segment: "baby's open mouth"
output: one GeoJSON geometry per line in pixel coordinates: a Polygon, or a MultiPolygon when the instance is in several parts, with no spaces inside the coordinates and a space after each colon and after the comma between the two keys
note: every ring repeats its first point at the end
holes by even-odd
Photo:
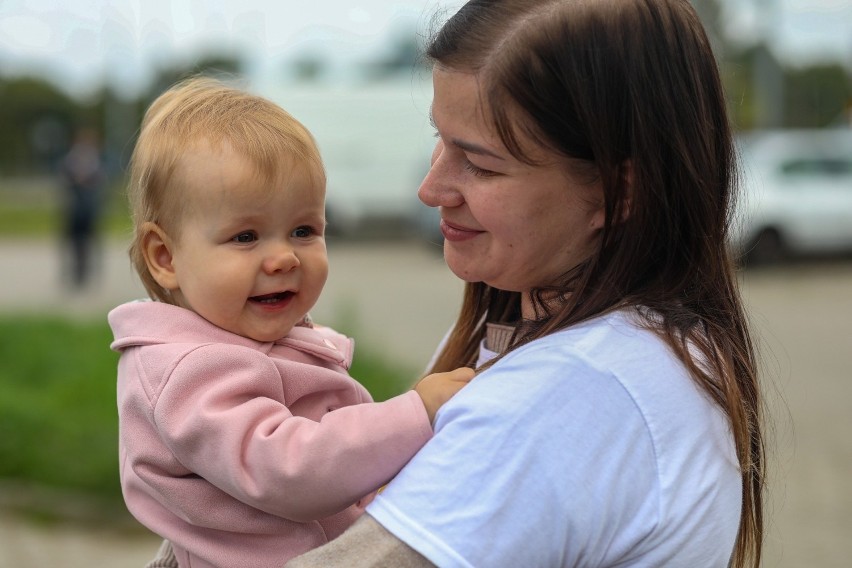
{"type": "Polygon", "coordinates": [[[293,296],[293,292],[287,291],[283,292],[279,292],[251,297],[249,299],[250,301],[259,303],[264,304],[274,304],[288,300],[289,298],[293,296]]]}

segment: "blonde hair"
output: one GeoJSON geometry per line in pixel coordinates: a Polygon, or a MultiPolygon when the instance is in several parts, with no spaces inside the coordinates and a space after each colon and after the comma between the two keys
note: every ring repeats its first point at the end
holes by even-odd
{"type": "Polygon", "coordinates": [[[231,150],[254,166],[260,179],[269,185],[291,168],[297,168],[320,188],[325,188],[325,174],[320,154],[313,136],[299,121],[271,101],[230,86],[212,78],[194,77],[178,83],[162,94],[150,105],[143,119],[139,136],[131,160],[128,195],[134,229],[133,239],[129,251],[132,263],[152,299],[173,304],[170,294],[158,284],[150,273],[142,251],[143,225],[147,222],[155,223],[174,238],[179,236],[179,221],[187,206],[183,197],[184,181],[178,171],[182,157],[198,143],[205,142],[216,148],[228,143],[231,150]]]}

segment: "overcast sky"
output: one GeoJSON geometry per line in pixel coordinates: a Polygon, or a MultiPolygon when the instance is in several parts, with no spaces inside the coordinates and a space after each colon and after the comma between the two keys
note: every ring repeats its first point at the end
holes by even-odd
{"type": "MultiPolygon", "coordinates": [[[[103,79],[128,95],[145,86],[157,66],[172,60],[189,60],[217,46],[245,53],[259,76],[277,67],[281,60],[314,51],[333,61],[338,68],[346,69],[351,62],[381,55],[394,35],[421,29],[437,11],[457,8],[462,1],[423,0],[0,0],[0,66],[5,74],[35,73],[45,75],[74,93],[84,93],[103,79]]],[[[852,65],[852,0],[726,0],[732,32],[746,41],[757,34],[768,33],[784,58],[801,61],[829,58],[852,65]],[[765,9],[774,5],[774,13],[765,9]]]]}

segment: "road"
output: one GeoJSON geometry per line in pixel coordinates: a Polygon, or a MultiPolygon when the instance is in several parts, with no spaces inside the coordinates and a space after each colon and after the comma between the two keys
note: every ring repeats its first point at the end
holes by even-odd
{"type": "MultiPolygon", "coordinates": [[[[763,378],[772,425],[769,465],[768,530],[765,567],[847,567],[852,554],[852,354],[852,262],[837,261],[752,270],[744,274],[741,287],[756,330],[764,369],[763,378]]],[[[445,268],[438,251],[423,244],[404,241],[393,243],[330,244],[331,276],[324,294],[313,314],[315,319],[355,333],[358,348],[379,352],[415,373],[425,364],[434,345],[455,318],[462,286],[445,268]]],[[[145,295],[127,263],[123,242],[104,246],[98,284],[86,293],[75,294],[61,286],[60,253],[47,242],[0,241],[0,262],[4,276],[0,296],[0,312],[20,311],[61,312],[77,317],[103,318],[111,306],[145,295]]],[[[39,524],[0,512],[0,568],[111,566],[115,568],[139,568],[156,547],[156,539],[144,533],[99,527],[39,524]]]]}

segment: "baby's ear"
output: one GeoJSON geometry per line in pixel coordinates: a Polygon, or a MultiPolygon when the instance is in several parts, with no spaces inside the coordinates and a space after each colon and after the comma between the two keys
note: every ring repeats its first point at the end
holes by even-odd
{"type": "Polygon", "coordinates": [[[173,242],[160,226],[151,222],[145,222],[141,228],[143,235],[141,240],[142,244],[142,252],[149,271],[156,282],[163,288],[167,290],[175,290],[179,288],[179,282],[173,264],[173,242]]]}

